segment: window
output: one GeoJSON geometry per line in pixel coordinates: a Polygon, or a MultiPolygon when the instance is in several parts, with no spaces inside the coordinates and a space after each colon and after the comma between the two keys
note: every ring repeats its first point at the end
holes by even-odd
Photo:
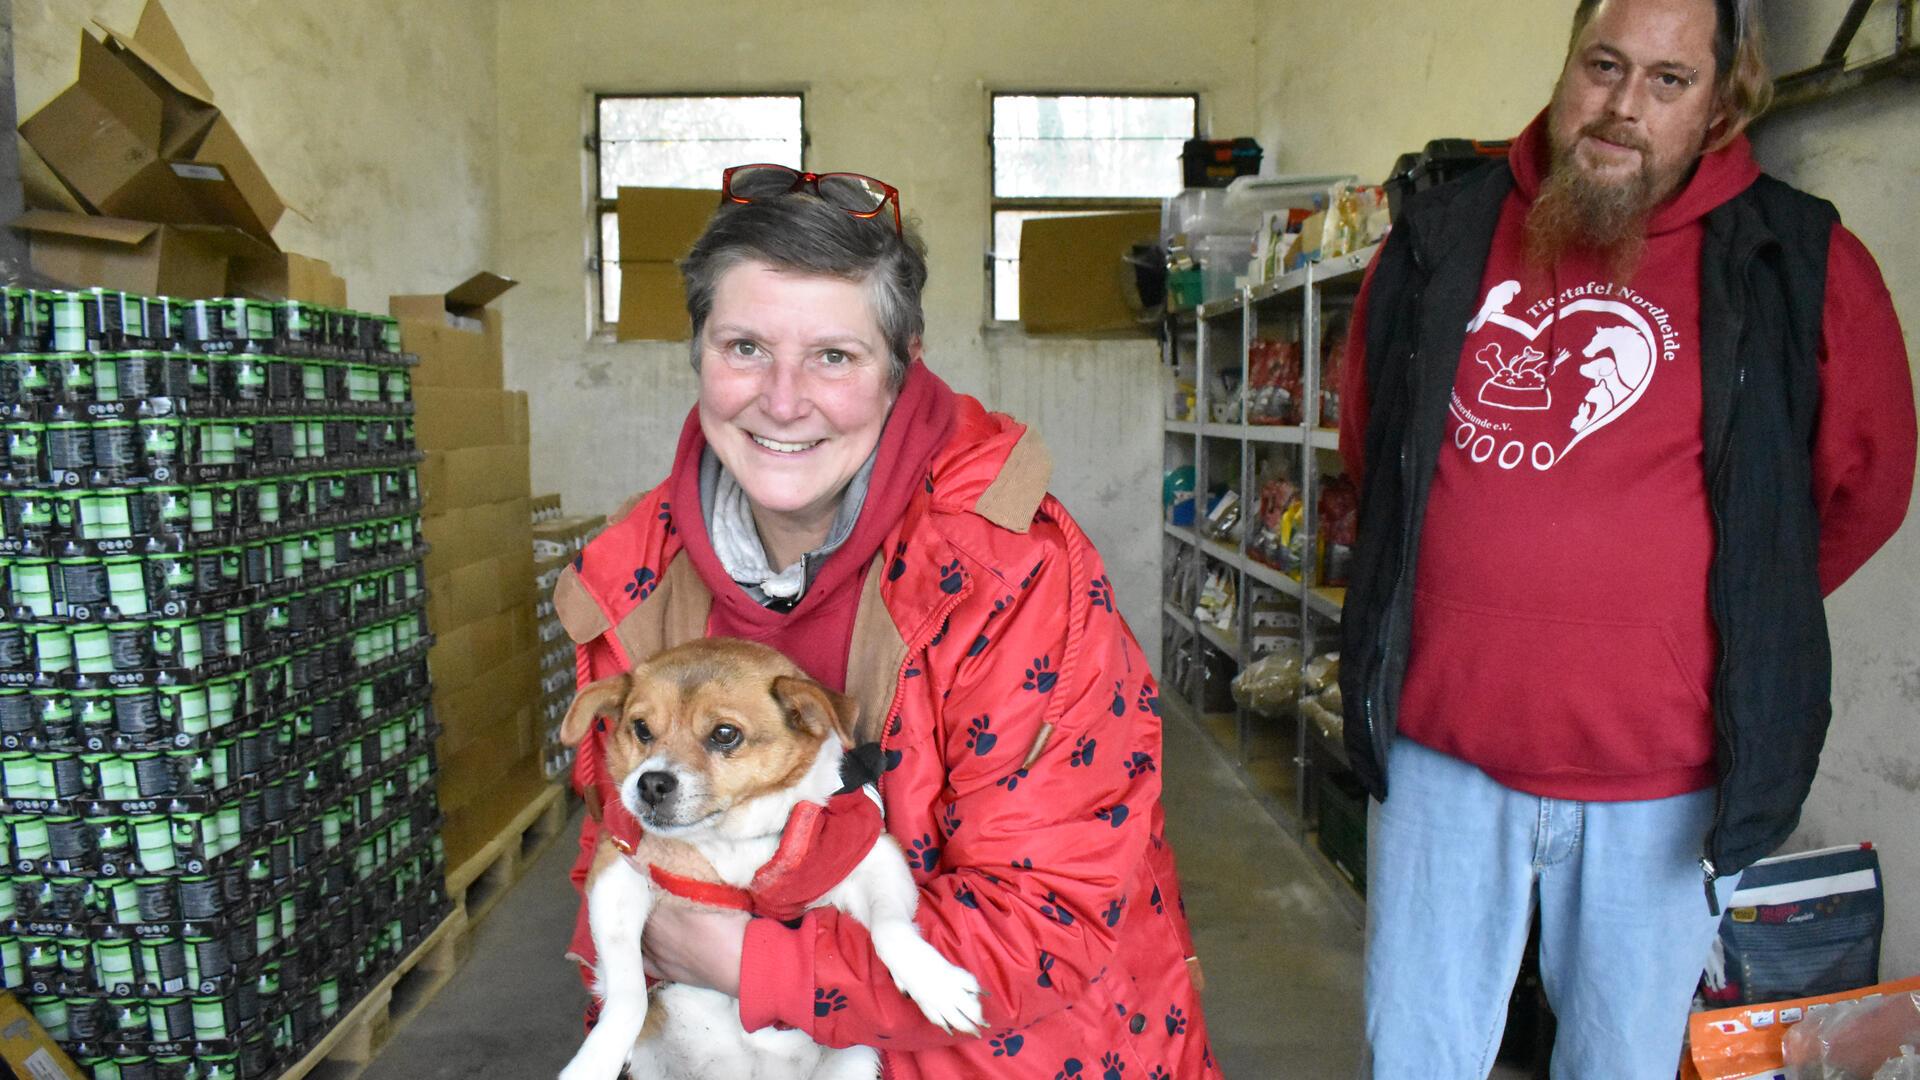
{"type": "Polygon", "coordinates": [[[619,187],[674,187],[719,189],[722,170],[736,164],[770,162],[801,168],[805,143],[802,100],[799,95],[657,96],[603,96],[596,99],[597,127],[590,146],[596,158],[598,224],[594,267],[599,279],[600,324],[605,325],[618,320],[620,283],[618,219],[615,210],[619,187]]]}
{"type": "Polygon", "coordinates": [[[992,100],[992,250],[988,263],[994,320],[1019,319],[1019,247],[1022,223],[1029,218],[1153,208],[1183,188],[1180,156],[1184,142],[1197,134],[1198,100],[1192,95],[1064,95],[994,94],[992,100]]]}

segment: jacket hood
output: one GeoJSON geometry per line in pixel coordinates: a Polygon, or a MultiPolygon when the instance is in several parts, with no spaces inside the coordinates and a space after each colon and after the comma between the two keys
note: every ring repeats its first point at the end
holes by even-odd
{"type": "Polygon", "coordinates": [[[975,398],[960,395],[957,400],[952,436],[930,464],[931,509],[949,513],[972,512],[1014,532],[1025,532],[1045,496],[1052,469],[1051,457],[1037,434],[1005,414],[988,412],[975,398]]]}
{"type": "MultiPolygon", "coordinates": [[[[1656,235],[1688,226],[1745,191],[1762,172],[1753,157],[1750,141],[1744,133],[1724,147],[1702,156],[1691,178],[1676,193],[1656,209],[1648,224],[1647,235],[1656,235]]],[[[1530,207],[1550,169],[1550,148],[1547,127],[1548,111],[1542,110],[1515,141],[1508,158],[1518,194],[1530,207]]]]}

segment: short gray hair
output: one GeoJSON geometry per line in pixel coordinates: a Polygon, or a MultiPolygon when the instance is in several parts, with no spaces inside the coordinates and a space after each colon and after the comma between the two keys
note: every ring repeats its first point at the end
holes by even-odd
{"type": "Polygon", "coordinates": [[[889,386],[896,389],[904,382],[914,340],[923,335],[925,321],[921,298],[927,275],[924,246],[910,227],[896,234],[890,213],[860,219],[807,193],[799,192],[744,204],[723,203],[680,266],[692,328],[691,351],[696,371],[700,362],[701,339],[720,278],[733,267],[755,261],[785,271],[826,276],[867,285],[872,309],[890,350],[889,386]]]}

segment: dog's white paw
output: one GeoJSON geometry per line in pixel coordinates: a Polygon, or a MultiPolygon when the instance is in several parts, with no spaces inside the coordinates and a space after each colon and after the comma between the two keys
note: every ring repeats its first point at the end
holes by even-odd
{"type": "Polygon", "coordinates": [[[910,924],[875,931],[875,943],[898,989],[916,1003],[929,1021],[949,1032],[978,1035],[985,1026],[980,1000],[981,990],[975,977],[964,969],[951,963],[915,932],[910,924]]]}

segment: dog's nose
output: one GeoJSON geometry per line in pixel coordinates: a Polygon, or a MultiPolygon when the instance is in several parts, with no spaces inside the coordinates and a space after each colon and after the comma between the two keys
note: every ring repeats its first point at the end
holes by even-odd
{"type": "Polygon", "coordinates": [[[677,780],[671,773],[662,771],[645,772],[639,779],[639,789],[642,800],[650,806],[656,806],[677,788],[677,780]]]}

